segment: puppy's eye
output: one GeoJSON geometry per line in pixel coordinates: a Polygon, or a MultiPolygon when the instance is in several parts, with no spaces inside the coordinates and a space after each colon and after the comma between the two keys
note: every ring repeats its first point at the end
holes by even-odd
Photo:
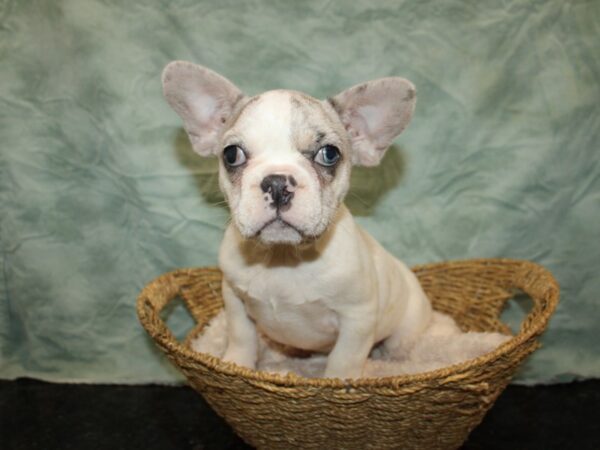
{"type": "Polygon", "coordinates": [[[323,166],[332,166],[336,164],[340,158],[340,152],[338,148],[332,145],[327,145],[318,150],[314,157],[314,161],[319,164],[323,166]]]}
{"type": "Polygon", "coordinates": [[[225,148],[223,152],[223,159],[225,164],[230,167],[236,167],[241,165],[245,163],[247,159],[245,152],[239,147],[235,145],[230,145],[225,148]]]}

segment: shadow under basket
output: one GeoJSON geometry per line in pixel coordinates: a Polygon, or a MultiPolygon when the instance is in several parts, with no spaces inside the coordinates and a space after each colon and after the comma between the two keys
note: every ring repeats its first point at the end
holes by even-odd
{"type": "Polygon", "coordinates": [[[514,336],[495,350],[476,359],[422,374],[348,380],[318,378],[314,379],[255,371],[224,362],[216,357],[190,350],[189,343],[222,308],[221,273],[217,268],[182,269],[162,275],[145,287],[138,298],[137,309],[141,323],[156,343],[185,375],[190,383],[248,444],[261,449],[451,449],[460,447],[470,432],[481,420],[508,383],[521,362],[539,346],[537,339],[544,330],[558,302],[559,288],[553,276],[541,266],[527,261],[499,259],[482,259],[428,264],[413,268],[436,310],[450,314],[464,331],[495,331],[510,333],[509,327],[498,319],[506,302],[520,292],[530,296],[533,305],[514,336]],[[159,312],[173,299],[182,299],[197,323],[184,342],[179,342],[168,329],[159,312]]]}

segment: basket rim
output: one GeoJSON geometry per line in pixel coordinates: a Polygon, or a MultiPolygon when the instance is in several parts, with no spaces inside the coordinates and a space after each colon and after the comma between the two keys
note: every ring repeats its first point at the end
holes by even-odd
{"type": "MultiPolygon", "coordinates": [[[[553,275],[544,267],[531,261],[505,258],[477,258],[445,261],[415,265],[412,270],[421,272],[439,270],[443,265],[458,268],[465,265],[502,266],[529,271],[535,275],[543,278],[550,286],[545,292],[545,306],[536,312],[535,303],[537,299],[530,295],[535,307],[527,313],[519,331],[507,341],[494,350],[479,357],[434,370],[413,374],[404,374],[382,377],[350,378],[346,379],[334,378],[309,378],[291,373],[285,375],[271,372],[260,371],[239,366],[209,354],[195,351],[176,339],[170,332],[162,320],[157,319],[164,329],[158,330],[149,326],[149,321],[159,313],[148,302],[148,292],[152,288],[179,274],[188,274],[200,271],[220,271],[214,266],[178,269],[164,274],[154,279],[143,289],[138,298],[137,309],[140,322],[156,343],[175,356],[187,360],[228,376],[243,377],[247,382],[261,385],[264,389],[271,385],[278,387],[299,388],[303,387],[341,389],[390,388],[410,384],[417,384],[438,380],[444,383],[462,379],[464,372],[483,366],[503,357],[531,340],[532,351],[539,345],[533,339],[543,332],[558,303],[559,295],[559,286],[553,275]],[[532,318],[527,327],[525,324],[528,318],[532,318]]],[[[515,284],[514,288],[523,289],[515,284]]],[[[197,324],[191,331],[197,330],[197,324]]]]}

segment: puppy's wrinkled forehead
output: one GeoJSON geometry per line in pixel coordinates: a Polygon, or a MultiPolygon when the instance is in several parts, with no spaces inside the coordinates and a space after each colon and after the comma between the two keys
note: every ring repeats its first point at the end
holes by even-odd
{"type": "Polygon", "coordinates": [[[339,123],[335,121],[335,112],[329,110],[325,104],[314,98],[300,92],[285,90],[273,90],[242,101],[232,116],[228,129],[224,134],[224,140],[242,140],[241,144],[245,144],[256,151],[280,152],[293,149],[301,151],[310,149],[317,143],[341,144],[342,134],[339,123]]]}

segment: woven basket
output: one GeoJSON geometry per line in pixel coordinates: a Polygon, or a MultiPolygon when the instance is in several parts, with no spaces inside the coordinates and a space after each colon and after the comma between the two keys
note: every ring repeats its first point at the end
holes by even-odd
{"type": "Polygon", "coordinates": [[[511,332],[498,318],[506,301],[520,291],[532,298],[533,306],[516,335],[493,352],[473,360],[423,374],[354,380],[324,379],[308,379],[293,375],[284,376],[242,368],[209,355],[190,351],[189,343],[222,307],[220,271],[215,268],[183,269],[162,275],[148,285],[140,294],[137,305],[140,321],[157,344],[186,376],[190,383],[248,444],[261,449],[450,449],[459,447],[482,418],[508,383],[520,363],[539,346],[536,339],[543,332],[558,301],[559,288],[551,274],[539,265],[526,261],[487,259],[421,265],[413,268],[436,309],[453,316],[463,330],[511,332]],[[182,299],[198,323],[183,344],[175,339],[160,315],[161,310],[176,297],[182,299]]]}

